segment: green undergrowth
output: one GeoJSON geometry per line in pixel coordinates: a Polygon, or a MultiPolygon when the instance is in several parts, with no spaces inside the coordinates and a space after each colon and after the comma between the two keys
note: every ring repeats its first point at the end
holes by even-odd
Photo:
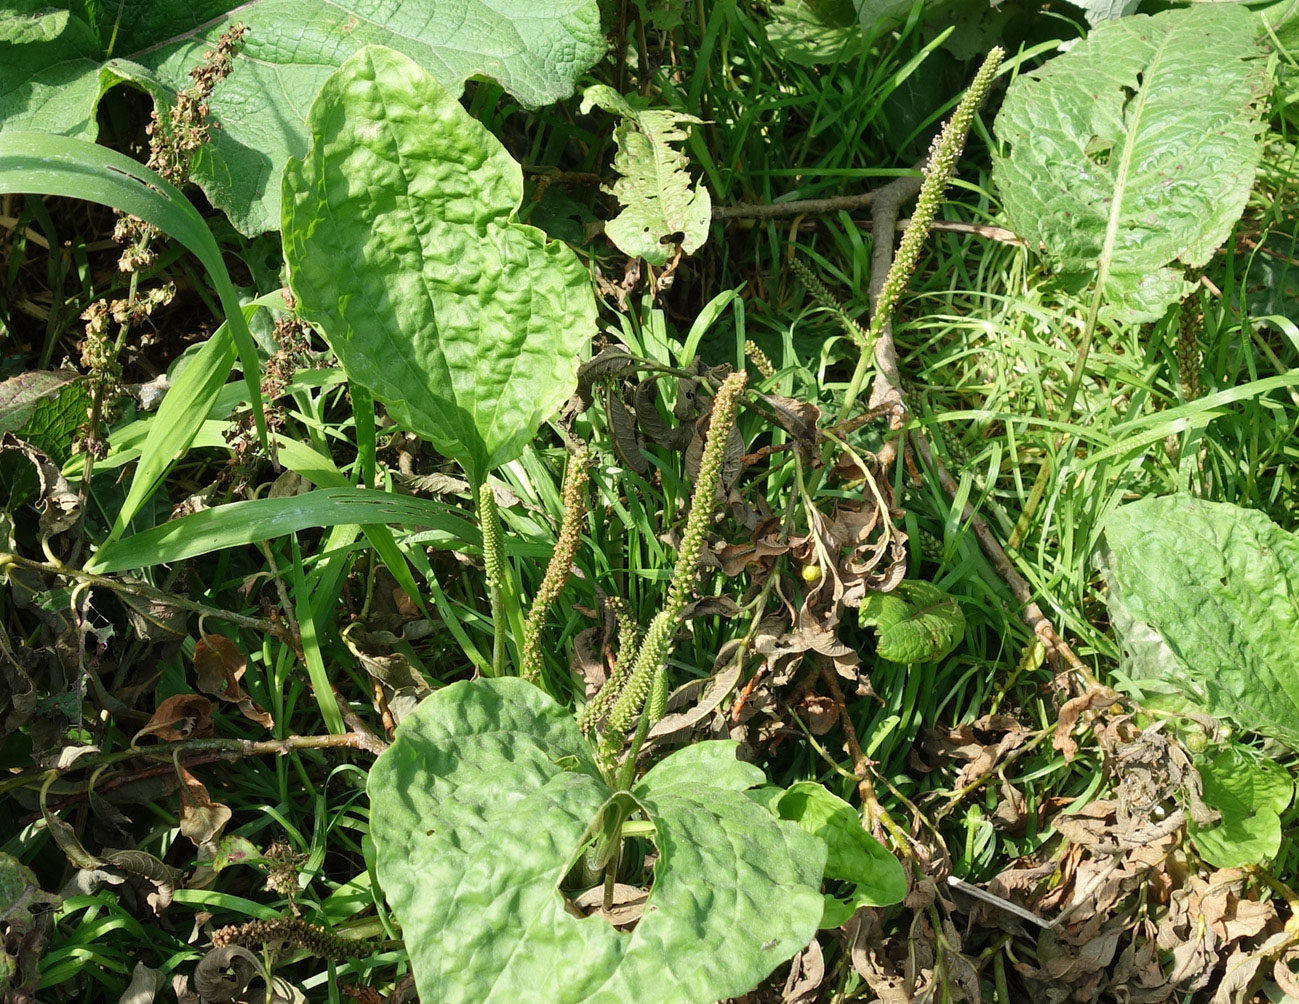
{"type": "MultiPolygon", "coordinates": [[[[446,65],[420,39],[330,59],[318,80],[295,58],[286,79],[305,95],[266,155],[270,188],[249,193],[248,123],[208,144],[171,189],[127,181],[112,156],[146,156],[147,96],[189,80],[169,61],[207,36],[117,65],[89,5],[85,66],[115,66],[131,86],[68,99],[99,123],[58,141],[0,101],[0,498],[0,792],[9,811],[0,827],[0,980],[44,1000],[433,1000],[505,1001],[545,984],[550,1001],[872,1000],[901,985],[938,1000],[1147,1000],[1284,1000],[1299,860],[1293,790],[1296,675],[1277,658],[1295,636],[1291,587],[1247,583],[1249,568],[1288,569],[1299,500],[1299,247],[1293,41],[1280,14],[1195,12],[1247,57],[1240,146],[1258,141],[1256,174],[1201,261],[1169,256],[1180,299],[1093,287],[1044,231],[1040,249],[1012,234],[999,109],[1024,75],[1108,36],[1067,3],[975,15],[960,5],[675,3],[575,4],[563,62],[502,64],[497,41],[446,65]],[[870,318],[872,206],[751,209],[870,191],[914,171],[995,43],[1007,50],[890,324],[906,413],[874,407],[870,369],[850,424],[838,423],[870,318]],[[1197,593],[1192,556],[1162,577],[1142,572],[1179,542],[1170,511],[1268,551],[1197,593]],[[539,665],[524,655],[529,612],[560,539],[573,546],[540,623],[539,665]],[[133,209],[163,231],[127,244],[145,257],[120,271],[111,205],[133,209]],[[1044,649],[1008,567],[1077,659],[1044,649]],[[1040,926],[974,898],[981,889],[1039,917],[1040,926]],[[1237,15],[1276,31],[1231,42],[1237,15]],[[845,58],[819,62],[824,39],[839,39],[845,58]],[[100,198],[78,189],[90,175],[110,178],[100,198]],[[1228,967],[1253,966],[1233,991],[1228,967]],[[1000,569],[979,536],[1001,543],[1000,569]]],[[[211,94],[248,95],[272,4],[264,0],[211,94]]],[[[354,46],[403,38],[401,19],[354,46]]]]}

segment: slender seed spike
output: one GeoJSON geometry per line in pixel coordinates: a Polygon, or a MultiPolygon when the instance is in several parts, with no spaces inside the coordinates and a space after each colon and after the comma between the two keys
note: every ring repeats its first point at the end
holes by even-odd
{"type": "Polygon", "coordinates": [[[745,340],[744,347],[746,356],[764,379],[771,380],[775,375],[775,368],[766,354],[753,340],[745,340]]]}
{"type": "Polygon", "coordinates": [[[863,351],[870,345],[867,331],[855,319],[850,316],[842,303],[832,295],[826,286],[804,262],[796,257],[791,257],[789,263],[815,301],[833,313],[843,329],[859,346],[863,351]]]}
{"type": "Polygon", "coordinates": [[[586,510],[585,490],[590,477],[587,468],[588,454],[585,447],[580,447],[571,458],[562,489],[563,514],[556,544],[525,622],[521,659],[521,677],[535,683],[540,678],[542,665],[540,637],[546,616],[570,575],[579,543],[582,523],[586,510]]]}
{"type": "Polygon", "coordinates": [[[608,768],[643,710],[655,676],[664,666],[669,648],[697,576],[699,559],[712,513],[725,459],[726,443],[734,424],[746,378],[743,372],[729,374],[718,390],[714,401],[708,435],[691,498],[689,513],[664,607],[653,619],[642,643],[628,682],[612,708],[598,754],[602,767],[608,768]]]}
{"type": "Polygon", "coordinates": [[[493,626],[493,643],[492,672],[494,676],[502,676],[505,670],[504,603],[502,592],[504,583],[505,567],[499,513],[494,493],[486,484],[475,486],[480,526],[483,537],[483,554],[493,626]]]}
{"type": "MultiPolygon", "coordinates": [[[[976,112],[985,98],[1004,55],[1004,49],[995,46],[989,53],[953,114],[933,143],[913,216],[903,235],[887,276],[867,333],[867,344],[871,345],[892,316],[895,307],[915,268],[946,188],[954,172],[976,112]]],[[[875,234],[874,240],[889,240],[889,235],[875,234]]]]}
{"type": "Polygon", "coordinates": [[[609,602],[614,610],[619,627],[619,641],[615,666],[608,679],[579,715],[577,721],[580,730],[584,733],[588,732],[604,718],[622,692],[634,663],[641,641],[640,631],[624,600],[619,597],[610,597],[609,602]]]}

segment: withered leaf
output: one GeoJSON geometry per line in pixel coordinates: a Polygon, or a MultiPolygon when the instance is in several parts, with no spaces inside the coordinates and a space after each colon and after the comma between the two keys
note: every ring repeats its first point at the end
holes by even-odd
{"type": "Polygon", "coordinates": [[[610,346],[578,367],[578,378],[579,386],[588,386],[598,380],[619,378],[636,370],[636,361],[622,346],[610,346]]]}
{"type": "Polygon", "coordinates": [[[1077,743],[1072,739],[1071,734],[1079,719],[1085,712],[1109,707],[1120,700],[1120,695],[1109,687],[1099,686],[1080,696],[1067,701],[1060,711],[1053,740],[1053,747],[1064,754],[1066,761],[1072,760],[1078,749],[1077,743]]]}
{"type": "Polygon", "coordinates": [[[194,663],[198,690],[238,706],[241,713],[247,718],[268,728],[273,724],[271,716],[255,704],[242,689],[240,682],[246,670],[246,660],[242,652],[232,640],[221,634],[206,634],[197,642],[194,654],[194,663]]]}
{"type": "Polygon", "coordinates": [[[819,998],[817,992],[825,977],[825,966],[823,952],[815,936],[807,947],[794,958],[782,994],[782,1004],[811,1004],[819,998]]]}
{"type": "Polygon", "coordinates": [[[165,741],[172,742],[192,738],[204,738],[212,736],[211,702],[205,697],[195,694],[177,694],[165,699],[159,706],[149,721],[135,736],[136,743],[142,736],[155,736],[165,741]]]}
{"type": "Polygon", "coordinates": [[[648,476],[650,468],[649,463],[642,453],[634,419],[619,395],[613,389],[605,396],[606,414],[610,432],[610,438],[615,452],[623,464],[629,469],[642,476],[648,476]]]}
{"type": "Polygon", "coordinates": [[[208,844],[219,836],[232,816],[231,808],[221,803],[212,801],[206,788],[191,772],[177,764],[177,773],[181,783],[179,794],[181,807],[179,825],[182,834],[198,847],[208,844]]]}
{"type": "Polygon", "coordinates": [[[268,982],[260,959],[247,949],[234,944],[210,950],[196,965],[193,979],[194,987],[204,1004],[222,1004],[236,1000],[256,977],[268,982]]]}

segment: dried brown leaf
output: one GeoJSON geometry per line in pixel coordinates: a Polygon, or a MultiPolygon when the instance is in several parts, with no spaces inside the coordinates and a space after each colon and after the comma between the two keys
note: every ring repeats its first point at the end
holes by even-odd
{"type": "Polygon", "coordinates": [[[198,690],[237,705],[243,716],[268,728],[273,724],[271,716],[255,704],[242,689],[240,682],[246,670],[246,659],[242,652],[232,640],[221,634],[206,634],[198,642],[193,656],[198,690]]]}
{"type": "Polygon", "coordinates": [[[825,966],[823,952],[815,936],[807,947],[792,960],[790,970],[785,983],[782,995],[782,1004],[813,1004],[818,998],[818,991],[825,977],[825,966]]]}
{"type": "Polygon", "coordinates": [[[1059,713],[1053,744],[1054,748],[1063,753],[1066,761],[1070,761],[1076,755],[1078,748],[1071,735],[1081,716],[1086,712],[1112,706],[1121,700],[1120,696],[1109,687],[1099,686],[1094,689],[1065,703],[1059,713]]]}
{"type": "Polygon", "coordinates": [[[165,699],[159,706],[147,724],[134,737],[137,742],[143,736],[154,736],[168,742],[178,741],[190,738],[204,738],[212,736],[211,702],[205,697],[195,694],[177,694],[165,699]]]}
{"type": "Polygon", "coordinates": [[[198,847],[208,844],[218,838],[232,816],[232,812],[228,806],[212,800],[205,786],[188,770],[178,765],[176,770],[181,783],[180,791],[180,813],[179,826],[181,833],[198,847]]]}

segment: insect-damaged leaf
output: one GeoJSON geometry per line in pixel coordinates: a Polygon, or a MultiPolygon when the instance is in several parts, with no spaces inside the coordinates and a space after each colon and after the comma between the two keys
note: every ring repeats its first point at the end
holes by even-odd
{"type": "Polygon", "coordinates": [[[1091,278],[1099,284],[1110,320],[1154,320],[1190,290],[1182,266],[1203,266],[1241,216],[1261,150],[1258,100],[1269,84],[1258,43],[1259,21],[1238,4],[1208,4],[1103,22],[1075,48],[1011,83],[994,128],[1001,152],[994,156],[994,173],[1011,227],[1034,247],[1041,243],[1063,274],[1091,278]]]}
{"type": "Polygon", "coordinates": [[[567,912],[561,884],[614,794],[600,778],[589,748],[570,715],[540,690],[516,678],[458,682],[434,693],[398,728],[393,745],[377,760],[368,780],[379,879],[402,924],[420,997],[441,1004],[502,1004],[525,1000],[561,1004],[706,1004],[745,992],[807,944],[821,919],[825,844],[747,798],[743,791],[763,781],[762,771],[735,758],[735,742],[701,742],[665,758],[629,794],[654,827],[660,853],[646,910],[633,933],[621,934],[598,917],[579,918],[567,912]]]}
{"type": "Polygon", "coordinates": [[[694,253],[706,240],[711,214],[709,191],[700,183],[691,188],[685,157],[675,145],[687,138],[680,125],[698,123],[700,119],[669,109],[636,109],[608,85],[596,84],[585,89],[581,110],[584,114],[596,105],[622,118],[613,135],[618,146],[613,166],[621,176],[612,189],[623,208],[619,215],[607,224],[606,233],[620,251],[654,265],[666,265],[678,243],[686,254],[694,253]]]}
{"type": "Polygon", "coordinates": [[[595,331],[595,302],[588,275],[571,249],[512,219],[522,199],[522,172],[500,143],[433,77],[400,53],[376,45],[354,55],[326,82],[310,111],[312,146],[304,161],[291,161],[285,172],[283,238],[292,287],[304,316],[320,327],[351,380],[367,388],[398,419],[481,481],[489,469],[515,458],[536,428],[564,403],[575,389],[578,357],[595,331]]]}

